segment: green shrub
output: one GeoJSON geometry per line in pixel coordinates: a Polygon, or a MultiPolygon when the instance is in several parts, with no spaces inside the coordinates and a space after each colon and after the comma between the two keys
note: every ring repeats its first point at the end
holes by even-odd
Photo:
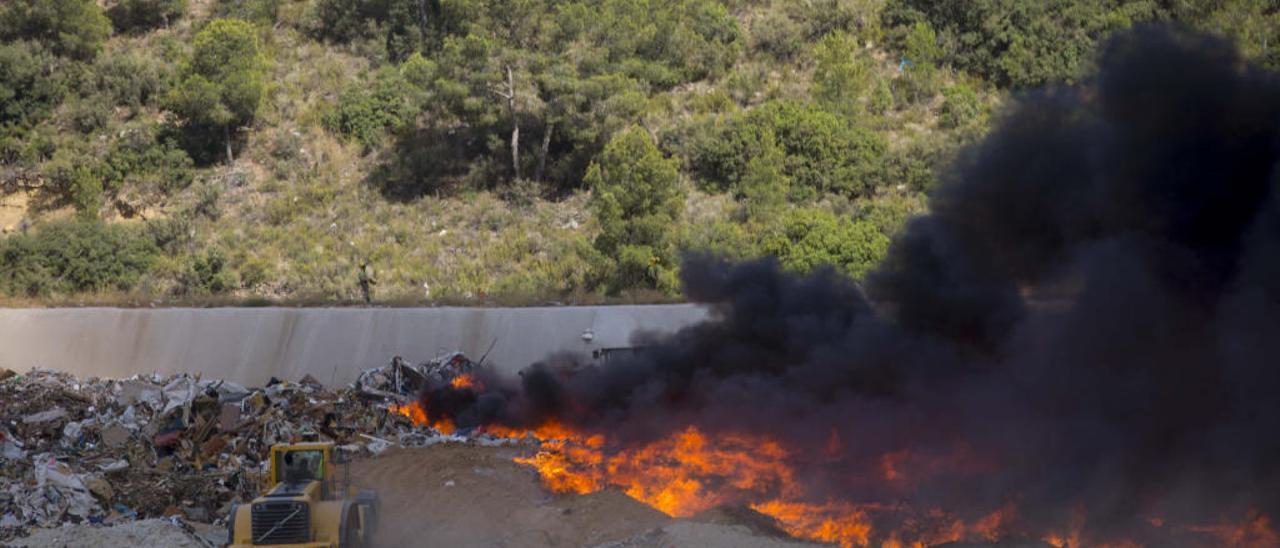
{"type": "Polygon", "coordinates": [[[711,222],[693,223],[688,227],[686,238],[682,243],[682,248],[740,260],[759,257],[759,236],[751,231],[752,225],[730,220],[719,220],[711,222]]]}
{"type": "Polygon", "coordinates": [[[606,52],[609,63],[617,70],[634,78],[661,87],[667,87],[724,73],[737,58],[743,43],[743,34],[737,20],[720,4],[711,0],[641,1],[632,0],[572,1],[558,10],[558,23],[566,41],[582,40],[606,52]]]}
{"type": "Polygon", "coordinates": [[[226,261],[220,250],[214,249],[202,254],[198,254],[191,256],[185,270],[179,278],[176,290],[178,294],[187,295],[197,295],[220,294],[235,288],[237,284],[234,273],[226,269],[226,261]]]}
{"type": "Polygon", "coordinates": [[[936,64],[941,60],[943,53],[938,43],[937,33],[927,22],[918,21],[908,30],[904,39],[903,49],[907,59],[911,62],[917,64],[936,64]]]}
{"type": "Polygon", "coordinates": [[[958,150],[965,142],[956,135],[938,134],[917,139],[900,148],[886,157],[883,167],[883,176],[888,183],[901,186],[905,190],[927,193],[938,185],[938,173],[953,161],[958,150]]]}
{"type": "Polygon", "coordinates": [[[1195,28],[1233,38],[1245,57],[1256,60],[1274,71],[1280,69],[1280,49],[1274,46],[1280,39],[1280,10],[1274,0],[1225,0],[1213,2],[1185,2],[1173,3],[1170,9],[1174,18],[1195,28]]]}
{"type": "Polygon", "coordinates": [[[44,189],[57,195],[69,196],[76,176],[75,171],[82,168],[96,168],[97,163],[94,157],[74,147],[64,147],[56,150],[50,159],[41,166],[41,174],[46,183],[44,189]]]}
{"type": "Polygon", "coordinates": [[[674,161],[664,158],[647,133],[642,128],[634,127],[615,136],[588,170],[586,181],[592,190],[590,206],[601,228],[594,245],[607,261],[602,277],[611,291],[633,288],[655,288],[671,292],[677,289],[676,227],[684,208],[684,194],[678,183],[678,172],[674,161]]]}
{"type": "Polygon", "coordinates": [[[834,216],[830,211],[809,209],[798,209],[787,212],[763,238],[761,246],[764,253],[776,257],[785,268],[800,272],[807,272],[820,267],[829,266],[855,278],[860,278],[878,264],[886,254],[890,240],[873,223],[834,216]]]}
{"type": "Polygon", "coordinates": [[[786,176],[791,179],[793,198],[804,200],[829,192],[853,196],[864,194],[873,188],[878,179],[876,172],[888,147],[883,139],[870,130],[856,125],[848,119],[811,106],[789,101],[768,103],[735,118],[721,128],[702,132],[691,139],[689,154],[692,167],[716,188],[722,190],[732,188],[742,180],[749,159],[759,155],[765,133],[772,133],[785,153],[786,176]]]}
{"type": "Polygon", "coordinates": [[[71,172],[71,179],[69,183],[69,197],[72,204],[81,218],[91,220],[99,218],[100,211],[102,206],[104,190],[102,180],[87,167],[77,166],[71,172]]]}
{"type": "Polygon", "coordinates": [[[83,134],[88,135],[105,127],[112,116],[112,110],[109,102],[102,97],[94,95],[75,102],[69,113],[69,118],[73,128],[83,134]]]}
{"type": "Polygon", "coordinates": [[[372,148],[384,138],[388,130],[397,130],[412,122],[420,111],[422,90],[409,83],[394,67],[378,71],[372,82],[359,82],[347,89],[340,97],[336,106],[324,118],[325,126],[332,131],[351,137],[367,148],[372,148]]]}
{"type": "Polygon", "coordinates": [[[143,32],[163,26],[170,25],[184,14],[187,8],[187,0],[120,0],[117,4],[108,9],[106,14],[118,32],[143,32]]]}
{"type": "Polygon", "coordinates": [[[939,116],[939,122],[943,127],[953,129],[967,125],[978,118],[979,112],[979,106],[977,97],[974,91],[963,83],[943,89],[944,101],[939,116]]]}
{"type": "Polygon", "coordinates": [[[214,9],[214,16],[224,18],[234,18],[260,24],[272,25],[277,21],[281,0],[218,0],[214,9]]]}
{"type": "Polygon", "coordinates": [[[317,36],[327,40],[346,43],[376,42],[389,60],[400,60],[424,49],[430,43],[437,43],[443,34],[459,30],[460,21],[474,16],[481,7],[469,2],[446,2],[439,0],[317,0],[315,7],[315,18],[318,23],[317,36]]]}
{"type": "Polygon", "coordinates": [[[47,117],[55,106],[59,103],[66,90],[56,68],[56,61],[43,47],[36,43],[21,41],[0,45],[0,135],[7,133],[20,133],[47,117]]]}
{"type": "Polygon", "coordinates": [[[860,204],[856,208],[854,220],[871,224],[881,233],[892,239],[898,234],[912,216],[922,214],[927,212],[924,196],[918,193],[888,193],[860,204]]]}
{"type": "Polygon", "coordinates": [[[764,52],[776,59],[782,61],[790,61],[798,56],[805,48],[805,29],[803,24],[792,17],[785,11],[780,10],[768,12],[764,17],[754,20],[750,28],[752,47],[757,50],[764,52]]]}
{"type": "Polygon", "coordinates": [[[95,63],[91,75],[92,85],[96,93],[103,95],[110,105],[130,107],[135,109],[156,104],[172,88],[173,72],[169,64],[143,53],[131,52],[127,53],[110,53],[100,56],[95,63]]]}
{"type": "Polygon", "coordinates": [[[930,63],[923,62],[910,64],[904,67],[900,77],[894,80],[895,92],[895,100],[902,104],[926,104],[932,101],[938,92],[942,81],[942,74],[940,68],[930,63]]]}
{"type": "Polygon", "coordinates": [[[804,22],[807,37],[812,39],[822,37],[834,32],[846,32],[856,37],[859,42],[878,41],[881,34],[880,22],[881,10],[884,0],[807,0],[787,3],[790,11],[795,14],[796,18],[804,22]]]}
{"type": "Polygon", "coordinates": [[[746,214],[749,219],[762,219],[775,214],[786,204],[790,185],[790,181],[785,172],[786,155],[778,145],[772,133],[766,132],[761,141],[761,150],[746,163],[743,178],[735,192],[744,201],[746,214]]]}
{"type": "Polygon", "coordinates": [[[885,18],[897,28],[899,46],[910,56],[921,56],[920,48],[926,35],[918,30],[926,26],[937,30],[932,49],[936,61],[949,63],[984,77],[1000,86],[1025,87],[1038,85],[1048,81],[1075,79],[1085,71],[1098,41],[1108,34],[1140,22],[1164,18],[1169,15],[1163,5],[1195,4],[1199,2],[1152,2],[1148,0],[1117,0],[1081,2],[1073,0],[897,0],[890,2],[885,18]]]}
{"type": "Polygon", "coordinates": [[[860,102],[873,81],[873,62],[868,53],[864,52],[853,37],[843,32],[835,32],[824,38],[814,49],[813,96],[832,111],[848,117],[856,117],[866,109],[860,102]]]}
{"type": "Polygon", "coordinates": [[[30,234],[15,234],[0,241],[0,292],[10,295],[38,296],[91,291],[130,289],[154,261],[158,252],[153,242],[135,228],[84,221],[47,223],[30,234]]]}
{"type": "Polygon", "coordinates": [[[246,259],[239,268],[241,286],[247,289],[252,289],[270,282],[273,278],[273,269],[272,265],[268,260],[258,257],[246,259]]]}
{"type": "Polygon", "coordinates": [[[190,217],[186,215],[176,215],[166,218],[151,220],[144,224],[148,236],[162,252],[171,256],[192,242],[193,237],[192,224],[190,217]]]}
{"type": "Polygon", "coordinates": [[[56,54],[80,60],[88,60],[97,55],[111,31],[111,24],[95,0],[7,0],[0,4],[0,41],[7,42],[21,40],[28,40],[41,42],[56,54]]]}
{"type": "Polygon", "coordinates": [[[871,114],[880,115],[886,114],[895,108],[895,102],[891,86],[889,80],[882,78],[876,80],[871,90],[867,105],[867,109],[871,114]]]}
{"type": "Polygon", "coordinates": [[[127,185],[137,187],[155,196],[166,196],[189,185],[194,178],[193,163],[189,156],[172,141],[158,139],[154,126],[143,125],[125,128],[102,160],[100,172],[108,190],[115,191],[127,185]]]}

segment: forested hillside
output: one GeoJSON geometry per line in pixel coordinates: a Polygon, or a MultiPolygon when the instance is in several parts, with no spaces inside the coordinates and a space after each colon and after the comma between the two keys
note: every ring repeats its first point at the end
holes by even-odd
{"type": "Polygon", "coordinates": [[[964,146],[982,135],[1003,104],[1044,84],[1089,79],[1095,51],[1109,33],[1138,24],[1173,21],[1234,39],[1247,57],[1280,68],[1280,8],[1274,0],[6,0],[0,4],[0,293],[10,303],[57,302],[347,301],[357,299],[360,265],[367,262],[377,301],[497,303],[675,299],[681,253],[706,251],[740,257],[771,255],[795,271],[828,266],[858,278],[875,265],[907,218],[926,209],[928,193],[964,146]]]}

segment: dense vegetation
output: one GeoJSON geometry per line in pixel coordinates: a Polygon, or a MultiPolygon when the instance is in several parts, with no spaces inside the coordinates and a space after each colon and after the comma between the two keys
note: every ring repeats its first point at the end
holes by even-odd
{"type": "Polygon", "coordinates": [[[770,255],[795,271],[830,267],[859,278],[875,265],[906,218],[921,211],[940,171],[963,145],[982,135],[993,110],[1021,90],[1049,82],[1088,79],[1096,49],[1109,33],[1137,24],[1174,21],[1231,38],[1250,57],[1279,69],[1280,7],[1268,0],[214,0],[7,0],[0,9],[0,226],[0,294],[37,299],[121,295],[152,299],[216,296],[341,300],[355,297],[357,265],[370,260],[383,300],[588,299],[620,295],[653,300],[676,294],[680,253],[707,250],[739,257],[770,255]]]}

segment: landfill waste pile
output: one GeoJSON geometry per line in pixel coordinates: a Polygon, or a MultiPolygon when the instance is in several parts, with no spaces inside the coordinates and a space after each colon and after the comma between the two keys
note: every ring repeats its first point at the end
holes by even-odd
{"type": "Polygon", "coordinates": [[[461,353],[452,353],[416,366],[396,356],[388,365],[363,371],[353,385],[337,390],[324,387],[309,375],[293,383],[272,379],[266,386],[255,388],[195,375],[138,375],[124,379],[78,379],[63,373],[38,368],[22,375],[0,368],[0,546],[30,534],[33,529],[85,525],[115,525],[153,518],[169,518],[173,523],[222,524],[234,504],[252,500],[264,485],[269,449],[273,444],[307,441],[332,441],[352,458],[370,457],[393,447],[419,447],[444,442],[513,443],[476,433],[443,435],[388,410],[412,402],[429,378],[447,380],[471,372],[477,365],[461,353]]]}

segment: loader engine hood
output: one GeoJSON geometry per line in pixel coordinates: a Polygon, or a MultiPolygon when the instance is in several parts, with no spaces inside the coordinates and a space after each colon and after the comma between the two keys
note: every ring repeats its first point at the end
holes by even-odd
{"type": "Polygon", "coordinates": [[[272,493],[252,504],[251,512],[253,544],[259,545],[296,544],[309,542],[311,538],[311,507],[306,499],[290,498],[284,494],[276,495],[277,491],[290,485],[281,483],[272,493]]]}

